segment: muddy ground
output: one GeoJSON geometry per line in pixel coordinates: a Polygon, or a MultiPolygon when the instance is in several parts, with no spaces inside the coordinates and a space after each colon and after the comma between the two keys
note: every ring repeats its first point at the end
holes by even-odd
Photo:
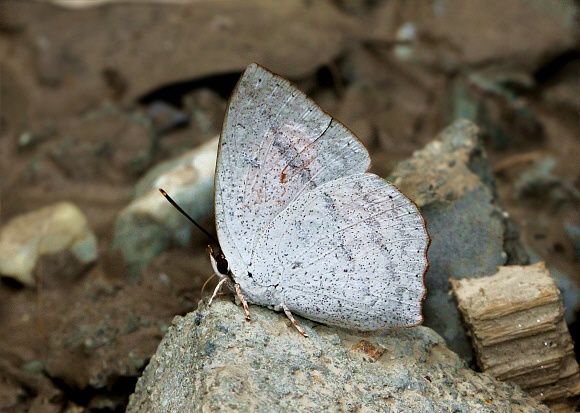
{"type": "MultiPolygon", "coordinates": [[[[395,165],[426,144],[455,117],[468,117],[481,127],[500,198],[517,225],[534,261],[541,260],[579,286],[580,282],[580,242],[570,228],[580,226],[580,141],[578,126],[578,71],[580,64],[576,23],[578,3],[542,1],[466,1],[405,2],[401,0],[365,1],[222,1],[162,2],[145,4],[82,0],[60,4],[7,1],[0,3],[1,109],[0,127],[1,175],[1,222],[62,200],[73,202],[86,216],[98,240],[99,260],[70,282],[58,282],[58,274],[51,274],[30,288],[7,276],[0,282],[0,412],[123,411],[139,375],[175,315],[195,310],[203,283],[212,272],[204,249],[208,241],[195,231],[190,249],[172,248],[157,258],[140,277],[130,276],[122,257],[110,250],[115,217],[130,202],[136,181],[152,167],[218,135],[229,95],[245,65],[255,61],[299,84],[319,105],[351,129],[371,152],[374,172],[386,178],[395,165]]],[[[214,227],[210,217],[205,227],[214,227]]]]}

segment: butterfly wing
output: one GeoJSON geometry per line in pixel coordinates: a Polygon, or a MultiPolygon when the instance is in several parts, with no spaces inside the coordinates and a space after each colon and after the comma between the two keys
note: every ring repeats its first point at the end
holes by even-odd
{"type": "Polygon", "coordinates": [[[231,99],[220,139],[215,182],[216,223],[219,242],[235,277],[244,277],[261,233],[280,212],[302,194],[337,178],[366,171],[370,164],[368,152],[353,134],[323,111],[291,83],[256,64],[251,64],[240,79],[231,99]]]}
{"type": "Polygon", "coordinates": [[[324,323],[362,330],[373,330],[395,326],[408,327],[422,323],[421,302],[425,294],[424,275],[428,265],[426,254],[429,242],[425,222],[416,205],[399,192],[397,188],[372,173],[360,173],[331,181],[303,194],[274,218],[259,240],[256,254],[251,267],[254,281],[260,284],[278,285],[284,301],[291,311],[324,323]]]}

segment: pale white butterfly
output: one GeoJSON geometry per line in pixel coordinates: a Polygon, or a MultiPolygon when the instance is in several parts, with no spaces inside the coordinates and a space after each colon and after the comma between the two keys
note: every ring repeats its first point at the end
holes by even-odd
{"type": "Polygon", "coordinates": [[[213,295],[212,300],[224,283],[237,293],[250,320],[247,302],[283,310],[302,334],[307,335],[293,318],[291,312],[325,324],[360,330],[374,330],[392,327],[410,327],[422,323],[421,305],[425,295],[424,276],[428,266],[426,255],[429,243],[425,222],[416,205],[385,180],[366,172],[370,165],[370,157],[363,145],[348,129],[328,115],[291,83],[255,63],[245,70],[232,95],[220,139],[215,178],[215,208],[217,232],[222,252],[210,254],[214,270],[221,279],[213,295]]]}

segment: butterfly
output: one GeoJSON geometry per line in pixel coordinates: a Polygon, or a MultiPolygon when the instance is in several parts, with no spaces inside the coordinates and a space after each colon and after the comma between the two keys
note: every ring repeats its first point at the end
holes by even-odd
{"type": "Polygon", "coordinates": [[[247,302],[283,311],[305,337],[307,332],[294,320],[293,313],[324,324],[363,331],[416,326],[422,322],[421,305],[426,293],[424,277],[428,267],[427,252],[430,241],[424,220],[417,206],[392,185],[376,175],[366,172],[370,166],[370,156],[362,144],[350,131],[320,108],[293,84],[257,64],[251,64],[242,75],[231,97],[219,143],[215,180],[215,214],[220,250],[209,253],[213,268],[220,280],[209,303],[225,283],[236,293],[244,307],[247,318],[251,319],[247,302]]]}

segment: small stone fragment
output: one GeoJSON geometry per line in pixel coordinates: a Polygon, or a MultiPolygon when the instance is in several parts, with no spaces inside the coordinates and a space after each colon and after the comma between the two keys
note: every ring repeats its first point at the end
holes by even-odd
{"type": "Polygon", "coordinates": [[[574,250],[576,257],[580,259],[580,226],[578,225],[567,224],[566,226],[565,224],[565,229],[573,245],[574,250]]]}
{"type": "Polygon", "coordinates": [[[147,115],[151,122],[156,136],[161,136],[173,130],[186,125],[187,123],[187,117],[183,112],[164,102],[160,101],[154,101],[148,108],[147,115]]]}
{"type": "Polygon", "coordinates": [[[557,285],[544,263],[540,262],[529,266],[501,266],[496,274],[480,278],[468,278],[451,281],[458,305],[470,332],[480,368],[501,380],[513,381],[539,400],[550,401],[580,395],[580,370],[574,354],[574,344],[568,331],[564,316],[565,312],[557,285]]]}
{"type": "Polygon", "coordinates": [[[0,233],[0,275],[14,279],[27,286],[32,287],[36,285],[38,277],[42,277],[45,282],[59,282],[59,280],[47,280],[45,276],[57,274],[61,278],[60,282],[68,283],[76,278],[85,270],[86,266],[94,262],[97,258],[98,253],[96,236],[89,227],[86,218],[74,204],[67,202],[61,202],[30,213],[23,214],[14,218],[5,225],[0,233]]]}

